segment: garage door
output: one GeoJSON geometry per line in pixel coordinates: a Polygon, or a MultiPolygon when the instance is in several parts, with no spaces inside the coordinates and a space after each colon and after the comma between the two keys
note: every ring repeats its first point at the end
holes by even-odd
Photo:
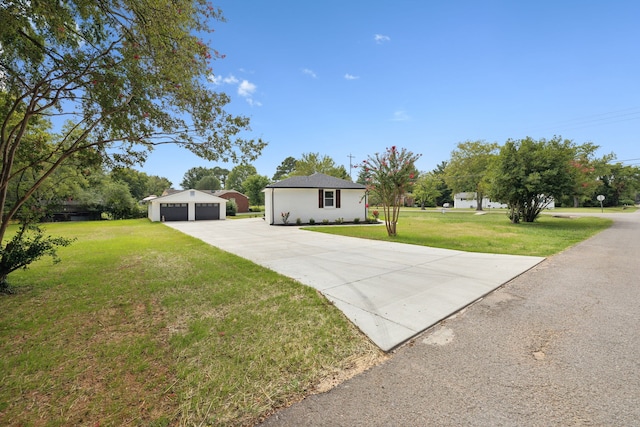
{"type": "Polygon", "coordinates": [[[160,203],[160,214],[164,221],[188,221],[188,203],[160,203]]]}
{"type": "Polygon", "coordinates": [[[196,203],[195,208],[195,220],[216,220],[220,219],[220,203],[196,203]]]}

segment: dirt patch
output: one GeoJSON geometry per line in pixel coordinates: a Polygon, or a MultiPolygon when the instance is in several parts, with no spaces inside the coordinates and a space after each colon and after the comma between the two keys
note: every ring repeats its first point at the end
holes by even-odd
{"type": "Polygon", "coordinates": [[[326,392],[334,388],[340,384],[382,363],[390,358],[390,356],[381,352],[373,353],[372,353],[353,358],[348,361],[347,365],[344,369],[332,372],[321,380],[313,389],[312,394],[317,394],[326,392]]]}

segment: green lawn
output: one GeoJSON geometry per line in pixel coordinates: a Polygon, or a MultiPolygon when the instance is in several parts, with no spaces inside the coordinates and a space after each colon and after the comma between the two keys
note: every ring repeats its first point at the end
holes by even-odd
{"type": "Polygon", "coordinates": [[[443,215],[442,210],[432,210],[406,209],[401,211],[396,237],[388,237],[384,225],[315,227],[309,228],[321,232],[350,236],[474,252],[480,252],[521,255],[547,256],[561,251],[585,239],[610,226],[612,220],[594,217],[566,218],[557,218],[550,215],[541,215],[535,223],[511,224],[504,211],[495,211],[478,216],[472,210],[456,211],[448,210],[443,215]]]}
{"type": "Polygon", "coordinates": [[[18,294],[0,296],[0,426],[130,425],[143,426],[188,425],[246,425],[254,422],[275,408],[302,397],[322,381],[359,364],[370,365],[384,356],[331,305],[313,289],[157,223],[140,220],[54,224],[45,226],[50,234],[78,238],[70,247],[58,250],[63,262],[54,265],[47,259],[9,277],[18,294]]]}

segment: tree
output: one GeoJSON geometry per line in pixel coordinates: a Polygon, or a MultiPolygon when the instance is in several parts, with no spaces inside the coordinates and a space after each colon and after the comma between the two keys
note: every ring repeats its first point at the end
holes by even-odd
{"type": "Polygon", "coordinates": [[[194,188],[198,190],[208,190],[212,191],[221,189],[221,184],[217,177],[210,175],[208,175],[199,180],[196,184],[194,188]]]}
{"type": "Polygon", "coordinates": [[[377,153],[363,162],[365,173],[369,174],[367,191],[376,197],[382,203],[384,212],[386,229],[389,236],[397,236],[397,225],[402,196],[409,191],[417,176],[415,162],[420,156],[404,149],[398,149],[393,145],[383,154],[377,153]]]}
{"type": "Polygon", "coordinates": [[[613,153],[606,155],[599,159],[594,158],[594,154],[599,147],[591,143],[585,143],[576,147],[576,154],[574,160],[570,162],[574,186],[571,194],[564,199],[571,198],[572,207],[579,207],[581,203],[591,198],[599,183],[597,178],[606,174],[608,169],[608,163],[615,158],[613,153]]]}
{"type": "Polygon", "coordinates": [[[111,178],[116,182],[121,182],[128,185],[131,195],[134,199],[139,201],[152,194],[159,195],[163,193],[163,191],[171,187],[171,183],[167,178],[156,176],[148,176],[145,172],[141,172],[131,168],[114,168],[111,173],[111,178]]]}
{"type": "Polygon", "coordinates": [[[271,182],[267,176],[259,175],[252,175],[246,179],[243,183],[243,190],[244,194],[248,197],[251,205],[257,206],[261,206],[265,204],[264,198],[264,194],[262,190],[271,182]]]}
{"type": "Polygon", "coordinates": [[[290,175],[295,176],[308,176],[317,173],[321,173],[343,179],[350,180],[349,175],[344,166],[337,166],[332,158],[326,155],[322,156],[318,153],[304,153],[301,159],[297,160],[293,171],[291,171],[290,175]]]}
{"type": "Polygon", "coordinates": [[[137,204],[136,201],[132,196],[128,187],[125,183],[119,182],[107,181],[102,189],[102,211],[106,212],[113,219],[122,219],[134,217],[137,204]]]}
{"type": "Polygon", "coordinates": [[[278,181],[282,179],[287,177],[295,168],[297,160],[293,157],[289,156],[283,160],[281,164],[277,167],[276,171],[272,178],[273,181],[278,181]]]}
{"type": "Polygon", "coordinates": [[[244,192],[243,184],[245,180],[251,176],[256,175],[257,171],[255,167],[251,165],[247,164],[241,164],[234,167],[228,175],[226,184],[225,189],[231,190],[235,190],[240,192],[244,192]]]}
{"type": "Polygon", "coordinates": [[[160,195],[166,190],[172,187],[172,183],[167,178],[154,175],[149,175],[146,188],[146,196],[151,195],[160,195]]]}
{"type": "Polygon", "coordinates": [[[437,165],[435,169],[433,169],[432,173],[439,178],[438,182],[437,189],[440,194],[441,195],[437,196],[435,202],[436,206],[444,206],[446,203],[453,204],[452,190],[446,183],[445,179],[444,179],[447,162],[443,161],[437,165]]]}
{"type": "Polygon", "coordinates": [[[487,184],[487,173],[491,162],[497,153],[498,147],[498,143],[488,143],[484,141],[467,141],[458,144],[456,149],[451,154],[451,158],[446,167],[444,177],[446,183],[455,193],[464,192],[475,192],[477,204],[476,210],[482,211],[482,201],[484,197],[487,184]]]}
{"type": "Polygon", "coordinates": [[[425,209],[426,205],[436,206],[436,199],[441,196],[441,193],[439,187],[442,181],[441,177],[433,172],[427,172],[429,173],[421,174],[417,179],[413,189],[413,194],[417,203],[421,205],[421,209],[425,209]]]}
{"type": "MultiPolygon", "coordinates": [[[[637,190],[640,190],[640,168],[634,166],[624,165],[620,163],[608,164],[605,173],[599,177],[600,186],[597,190],[597,194],[605,195],[605,200],[604,202],[606,206],[618,206],[622,204],[635,204],[637,190]]],[[[592,196],[595,198],[595,194],[592,196]]]]}
{"type": "Polygon", "coordinates": [[[112,164],[131,165],[142,162],[152,147],[165,144],[176,144],[209,161],[250,161],[257,157],[265,145],[263,141],[240,137],[249,129],[249,118],[229,114],[225,110],[229,96],[211,91],[206,79],[211,73],[211,61],[223,57],[198,37],[213,31],[209,23],[223,20],[221,12],[203,0],[159,0],[152,5],[132,0],[70,0],[62,2],[14,2],[0,8],[0,79],[0,150],[2,157],[0,176],[0,242],[4,238],[10,220],[56,170],[73,156],[94,155],[112,164]],[[66,120],[69,124],[55,141],[42,149],[26,136],[33,123],[39,119],[45,120],[55,116],[60,123],[66,120]],[[11,206],[7,202],[7,191],[12,180],[29,168],[39,169],[41,175],[11,206]],[[22,153],[32,152],[21,164],[17,162],[22,153]]]}
{"type": "Polygon", "coordinates": [[[209,168],[201,167],[193,167],[186,171],[184,175],[181,183],[181,187],[186,190],[191,189],[195,189],[196,184],[203,178],[213,174],[209,168]]]}
{"type": "Polygon", "coordinates": [[[555,137],[550,140],[543,139],[536,141],[528,137],[521,140],[508,140],[501,149],[491,172],[490,194],[493,200],[507,204],[509,209],[509,217],[512,223],[518,223],[521,219],[527,222],[533,222],[539,214],[554,198],[558,198],[571,193],[574,186],[574,175],[571,169],[571,163],[575,158],[577,150],[572,141],[555,137]]]}

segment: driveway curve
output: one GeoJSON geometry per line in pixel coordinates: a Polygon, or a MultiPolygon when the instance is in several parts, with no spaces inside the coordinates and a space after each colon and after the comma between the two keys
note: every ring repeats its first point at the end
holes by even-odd
{"type": "Polygon", "coordinates": [[[332,235],[303,230],[295,226],[269,226],[260,218],[237,220],[185,222],[167,222],[166,225],[228,252],[238,255],[318,290],[339,309],[382,350],[389,351],[543,261],[542,257],[520,256],[474,253],[332,235]]]}

